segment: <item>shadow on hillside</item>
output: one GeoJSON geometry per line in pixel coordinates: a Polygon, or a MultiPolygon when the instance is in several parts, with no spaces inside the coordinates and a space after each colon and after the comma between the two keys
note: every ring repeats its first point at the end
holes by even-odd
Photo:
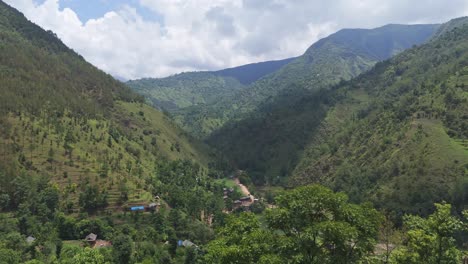
{"type": "Polygon", "coordinates": [[[219,149],[240,169],[247,170],[256,184],[283,184],[286,176],[295,168],[304,149],[316,132],[326,115],[327,110],[332,103],[331,90],[312,91],[296,86],[291,86],[277,96],[268,100],[257,108],[257,110],[237,121],[232,121],[213,133],[206,139],[207,143],[219,149]]]}

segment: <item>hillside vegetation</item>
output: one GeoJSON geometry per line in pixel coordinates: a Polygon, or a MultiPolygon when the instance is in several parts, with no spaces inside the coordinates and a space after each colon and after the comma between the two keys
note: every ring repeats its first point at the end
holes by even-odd
{"type": "Polygon", "coordinates": [[[197,119],[200,113],[187,114],[187,121],[195,126],[205,124],[210,120],[216,121],[216,124],[222,124],[223,119],[216,116],[217,111],[223,112],[226,118],[231,112],[235,117],[207,137],[207,142],[223,151],[237,166],[250,172],[258,183],[268,183],[277,184],[284,181],[284,176],[289,175],[299,161],[301,154],[320,124],[334,98],[328,91],[330,87],[370,69],[374,64],[418,43],[425,42],[438,27],[437,25],[390,25],[369,30],[357,29],[342,30],[313,44],[303,56],[296,59],[273,74],[255,83],[234,100],[240,108],[233,111],[229,103],[212,106],[201,119],[197,119]],[[245,113],[239,116],[240,111],[245,113]]]}
{"type": "MultiPolygon", "coordinates": [[[[369,71],[350,81],[307,78],[309,70],[289,72],[270,93],[261,89],[261,84],[275,84],[271,79],[290,65],[269,76],[259,76],[288,61],[255,65],[226,72],[230,77],[196,74],[175,76],[167,83],[179,85],[168,100],[179,99],[178,104],[193,105],[176,110],[185,111],[205,103],[215,105],[223,92],[209,95],[211,80],[227,90],[226,77],[233,81],[242,90],[262,94],[249,101],[236,94],[241,110],[225,103],[223,112],[201,117],[200,134],[211,135],[209,141],[224,153],[215,152],[178,127],[168,114],[161,113],[145,103],[145,99],[87,62],[67,47],[54,35],[29,22],[22,14],[0,1],[0,263],[56,264],[211,263],[301,263],[308,264],[363,263],[420,264],[460,263],[463,259],[468,229],[467,195],[468,29],[460,19],[442,26],[433,39],[426,44],[401,53],[390,60],[378,63],[369,71]],[[185,101],[184,82],[191,83],[199,77],[195,89],[204,93],[192,101],[185,101]],[[251,67],[265,67],[256,77],[243,71],[251,67]],[[230,157],[237,171],[231,172],[221,156],[230,157]],[[241,87],[250,78],[260,78],[256,85],[241,87]]],[[[328,55],[344,60],[322,61],[323,73],[330,74],[336,66],[349,78],[402,47],[395,43],[376,50],[370,35],[357,45],[351,57],[346,57],[344,49],[328,55]]],[[[403,46],[412,41],[403,29],[401,38],[390,37],[403,46]]],[[[175,111],[171,113],[180,124],[185,119],[175,111]]],[[[339,50],[338,39],[330,48],[339,50]]]]}
{"type": "Polygon", "coordinates": [[[155,107],[169,112],[173,112],[190,106],[199,105],[213,104],[222,97],[235,94],[239,90],[245,88],[239,81],[231,77],[227,77],[219,76],[213,73],[205,72],[193,72],[191,73],[183,73],[161,79],[153,79],[149,78],[132,81],[128,81],[127,84],[138,93],[145,96],[150,103],[155,107]]]}
{"type": "Polygon", "coordinates": [[[467,171],[468,158],[467,151],[467,99],[466,54],[468,50],[466,44],[466,26],[456,28],[449,25],[453,23],[459,24],[461,20],[456,20],[443,26],[454,28],[423,45],[406,51],[387,61],[378,63],[372,70],[352,80],[315,91],[298,86],[285,90],[276,97],[260,105],[256,112],[243,120],[230,123],[211,135],[208,142],[222,150],[239,168],[247,170],[256,184],[267,185],[299,186],[308,183],[320,183],[348,193],[353,201],[373,200],[380,207],[388,208],[393,211],[427,213],[433,202],[450,201],[460,208],[466,205],[467,171]]]}
{"type": "Polygon", "coordinates": [[[273,72],[290,62],[293,58],[283,60],[255,63],[217,71],[195,72],[180,73],[166,78],[146,78],[135,80],[130,80],[126,84],[140,94],[145,96],[150,103],[155,107],[169,112],[174,113],[181,109],[193,106],[200,107],[213,104],[225,97],[229,97],[233,96],[248,85],[268,74],[273,72]]]}
{"type": "Polygon", "coordinates": [[[0,192],[13,196],[14,188],[10,188],[17,171],[41,175],[49,175],[51,180],[71,199],[66,199],[70,209],[78,210],[78,193],[76,189],[87,185],[98,186],[108,197],[107,202],[110,206],[127,202],[134,203],[151,201],[152,197],[151,191],[145,186],[145,181],[153,175],[156,162],[181,159],[193,161],[200,164],[207,172],[209,160],[208,148],[194,140],[178,127],[166,116],[143,103],[143,99],[121,83],[84,61],[82,57],[66,47],[53,33],[44,31],[24,18],[21,14],[0,2],[0,86],[0,138],[1,148],[0,171],[4,172],[0,192]]]}
{"type": "Polygon", "coordinates": [[[222,223],[222,210],[226,207],[223,198],[223,183],[217,180],[223,173],[213,167],[218,166],[216,154],[182,130],[165,114],[144,103],[144,98],[88,63],[83,58],[67,47],[51,32],[47,32],[29,21],[19,12],[0,1],[0,263],[122,263],[139,262],[160,263],[183,262],[190,249],[177,249],[177,241],[188,239],[198,244],[204,244],[214,236],[211,224],[222,223]],[[100,242],[112,246],[92,250],[92,244],[84,244],[83,238],[91,233],[96,234],[100,242]],[[131,206],[141,206],[148,211],[129,213],[131,206]],[[134,248],[142,249],[135,254],[134,248]]]}
{"type": "Polygon", "coordinates": [[[338,101],[332,106],[321,124],[319,130],[310,142],[293,174],[294,184],[303,184],[307,182],[319,182],[326,183],[338,190],[346,190],[355,201],[370,197],[380,206],[399,211],[409,211],[425,213],[434,201],[450,201],[460,208],[466,207],[468,176],[468,121],[468,22],[465,18],[466,24],[441,35],[429,43],[407,51],[390,60],[379,64],[371,71],[337,88],[335,94],[338,101]]]}

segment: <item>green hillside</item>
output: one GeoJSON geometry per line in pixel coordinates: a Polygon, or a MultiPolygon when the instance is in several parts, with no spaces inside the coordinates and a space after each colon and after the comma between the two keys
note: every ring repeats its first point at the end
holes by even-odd
{"type": "Polygon", "coordinates": [[[258,80],[267,75],[276,71],[296,58],[288,58],[281,60],[269,61],[254,63],[243,65],[237,67],[229,68],[213,72],[217,76],[231,77],[237,80],[244,85],[248,85],[258,80]]]}
{"type": "Polygon", "coordinates": [[[219,104],[224,119],[215,116],[218,110],[215,105],[201,115],[197,112],[187,114],[189,126],[204,126],[202,132],[209,132],[209,128],[216,129],[215,125],[207,126],[208,120],[213,120],[222,125],[224,120],[229,120],[229,113],[235,116],[240,112],[246,113],[232,120],[209,135],[206,141],[221,150],[238,166],[249,171],[257,183],[269,183],[276,184],[284,182],[284,177],[290,174],[300,160],[300,155],[319,127],[334,99],[327,91],[332,85],[351,78],[368,69],[378,61],[386,58],[428,38],[439,27],[435,25],[389,25],[372,30],[354,29],[343,30],[319,41],[310,47],[307,52],[275,73],[255,83],[247,90],[243,91],[243,96],[236,98],[238,109],[233,111],[230,104],[219,104]]]}
{"type": "Polygon", "coordinates": [[[457,19],[441,26],[388,26],[373,30],[343,30],[317,43],[298,59],[251,65],[215,73],[187,73],[160,80],[148,79],[136,82],[151,102],[90,64],[60,41],[55,34],[43,30],[0,0],[0,264],[40,264],[233,263],[287,263],[310,264],[359,263],[420,264],[461,263],[467,254],[468,197],[468,18],[457,19]],[[217,147],[216,151],[193,137],[185,128],[217,147]],[[157,111],[151,104],[167,107],[171,114],[157,111]],[[154,83],[162,84],[157,93],[149,87],[154,83]],[[406,49],[418,41],[427,43],[406,49]],[[260,67],[254,75],[248,71],[260,67]],[[250,86],[242,85],[259,79],[250,86]]]}
{"type": "Polygon", "coordinates": [[[228,97],[232,97],[247,86],[266,75],[276,71],[293,60],[293,58],[276,61],[269,61],[249,64],[217,71],[193,72],[180,73],[166,78],[146,78],[135,80],[131,80],[125,83],[138,93],[146,97],[149,102],[155,107],[169,112],[178,114],[181,109],[192,107],[204,108],[206,106],[212,105],[223,98],[228,97]]]}
{"type": "Polygon", "coordinates": [[[213,236],[212,223],[222,222],[221,212],[225,207],[223,196],[224,183],[216,179],[224,174],[215,168],[219,164],[214,152],[179,128],[169,117],[144,103],[144,98],[87,62],[80,56],[68,48],[51,32],[47,32],[29,21],[19,12],[0,1],[0,263],[183,263],[190,250],[179,249],[176,255],[177,241],[188,239],[198,244],[206,244],[213,236]],[[90,233],[97,235],[96,247],[83,239],[90,233]],[[144,210],[132,211],[133,206],[143,206],[144,210]]]}
{"type": "MultiPolygon", "coordinates": [[[[380,206],[397,211],[427,213],[434,201],[450,201],[460,209],[467,206],[468,162],[467,130],[468,100],[468,22],[465,18],[465,26],[456,27],[426,44],[403,53],[388,61],[379,64],[371,71],[337,88],[335,95],[341,97],[330,109],[320,126],[319,130],[310,141],[293,174],[292,185],[301,185],[307,182],[322,182],[338,190],[344,190],[356,201],[370,198],[380,206]]],[[[460,20],[455,20],[459,25],[460,20]]]]}
{"type": "Polygon", "coordinates": [[[239,168],[247,170],[256,184],[267,185],[299,186],[310,183],[322,183],[334,189],[348,193],[351,199],[356,202],[371,200],[379,206],[398,212],[428,213],[434,202],[449,201],[459,208],[466,206],[467,170],[468,159],[467,144],[467,52],[467,26],[456,28],[449,25],[453,23],[461,24],[459,19],[443,26],[455,28],[419,47],[412,48],[387,61],[378,63],[372,70],[350,81],[314,91],[299,85],[285,90],[277,96],[260,105],[254,114],[240,121],[229,123],[209,137],[208,142],[223,151],[239,168]]]}
{"type": "Polygon", "coordinates": [[[11,181],[16,177],[19,171],[40,175],[46,175],[71,199],[66,199],[71,209],[78,210],[78,192],[70,190],[80,188],[88,184],[100,186],[100,190],[108,194],[108,204],[112,206],[125,201],[117,199],[124,193],[128,195],[127,203],[147,202],[152,199],[152,195],[145,182],[153,176],[156,163],[165,161],[188,160],[198,163],[207,171],[210,160],[208,156],[209,149],[189,136],[172,122],[168,117],[143,103],[143,98],[133,92],[123,84],[88,63],[80,56],[65,46],[53,33],[45,31],[26,20],[22,14],[4,4],[0,3],[0,114],[0,141],[1,147],[0,172],[4,172],[0,193],[12,195],[11,181]]]}
{"type": "Polygon", "coordinates": [[[149,78],[131,81],[126,82],[128,86],[138,93],[146,97],[151,104],[157,108],[172,112],[191,106],[198,105],[214,104],[218,100],[224,96],[234,95],[233,94],[244,87],[239,81],[231,77],[218,76],[210,72],[192,72],[190,73],[183,73],[160,79],[155,79],[149,78]]]}

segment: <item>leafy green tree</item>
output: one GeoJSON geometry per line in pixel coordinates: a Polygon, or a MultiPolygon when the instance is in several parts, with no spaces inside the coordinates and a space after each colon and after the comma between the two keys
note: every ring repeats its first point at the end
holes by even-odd
{"type": "Polygon", "coordinates": [[[104,256],[100,254],[98,250],[88,248],[84,248],[83,251],[75,255],[71,263],[76,264],[107,264],[110,262],[106,262],[104,256]]]}
{"type": "Polygon", "coordinates": [[[20,256],[19,252],[15,251],[10,249],[0,248],[0,263],[9,264],[16,264],[20,263],[20,256]]]}
{"type": "Polygon", "coordinates": [[[2,194],[0,194],[0,211],[4,210],[8,208],[10,203],[10,196],[8,194],[4,193],[2,194]]]}
{"type": "Polygon", "coordinates": [[[238,217],[231,216],[228,220],[226,226],[218,231],[218,238],[208,244],[205,260],[208,263],[355,263],[363,260],[367,255],[373,251],[381,218],[380,214],[374,209],[367,205],[356,205],[348,203],[348,197],[341,193],[335,193],[324,187],[316,185],[311,185],[288,191],[277,197],[278,208],[268,210],[266,214],[266,227],[262,227],[256,216],[250,213],[242,214],[238,217]]]}
{"type": "Polygon", "coordinates": [[[344,263],[357,262],[368,253],[373,251],[381,217],[377,211],[368,205],[361,206],[348,203],[348,197],[342,193],[334,193],[330,189],[317,185],[296,188],[277,197],[278,209],[267,212],[267,220],[270,227],[274,230],[282,233],[289,239],[291,244],[285,248],[283,254],[292,258],[299,263],[344,263]]]}
{"type": "Polygon", "coordinates": [[[119,235],[114,239],[113,244],[113,251],[116,263],[124,264],[128,264],[131,261],[133,252],[133,242],[129,236],[125,235],[119,235]]]}
{"type": "Polygon", "coordinates": [[[207,253],[204,257],[204,262],[209,263],[274,263],[276,262],[264,262],[272,259],[282,260],[277,263],[283,263],[284,259],[280,256],[276,254],[276,249],[279,243],[279,237],[270,231],[260,228],[260,223],[257,217],[251,213],[241,213],[238,217],[230,216],[227,220],[226,226],[220,230],[216,239],[208,244],[207,249],[207,253]]]}
{"type": "Polygon", "coordinates": [[[107,197],[106,193],[102,192],[100,192],[99,188],[97,186],[93,186],[88,184],[89,185],[86,185],[84,190],[81,194],[80,192],[79,200],[79,204],[85,211],[90,212],[94,212],[96,209],[101,208],[107,206],[107,197]]]}
{"type": "Polygon", "coordinates": [[[418,216],[408,215],[404,217],[404,223],[407,229],[407,238],[404,246],[398,249],[393,252],[390,259],[391,263],[406,263],[410,264],[423,263],[431,264],[460,263],[461,259],[461,252],[456,246],[456,242],[454,235],[459,232],[467,229],[468,211],[464,212],[465,219],[463,221],[451,215],[451,204],[435,204],[436,211],[426,219],[418,216]]]}
{"type": "Polygon", "coordinates": [[[40,193],[40,202],[44,203],[51,212],[58,208],[59,202],[59,190],[57,185],[50,185],[40,193]]]}

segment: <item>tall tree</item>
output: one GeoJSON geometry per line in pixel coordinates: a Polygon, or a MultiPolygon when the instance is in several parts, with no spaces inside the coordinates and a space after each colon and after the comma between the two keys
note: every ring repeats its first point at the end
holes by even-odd
{"type": "Polygon", "coordinates": [[[118,263],[123,264],[127,264],[131,262],[133,251],[133,242],[129,236],[125,235],[119,235],[114,239],[113,244],[113,250],[115,258],[115,262],[118,263]]]}
{"type": "Polygon", "coordinates": [[[451,215],[451,204],[435,204],[437,210],[426,219],[418,216],[409,215],[405,216],[404,223],[408,230],[407,234],[407,238],[404,246],[394,251],[391,257],[391,263],[406,263],[410,264],[423,263],[431,264],[454,263],[460,263],[462,255],[461,251],[456,246],[456,241],[454,237],[456,233],[467,229],[468,225],[468,211],[463,212],[465,219],[461,220],[456,217],[451,215]]]}

